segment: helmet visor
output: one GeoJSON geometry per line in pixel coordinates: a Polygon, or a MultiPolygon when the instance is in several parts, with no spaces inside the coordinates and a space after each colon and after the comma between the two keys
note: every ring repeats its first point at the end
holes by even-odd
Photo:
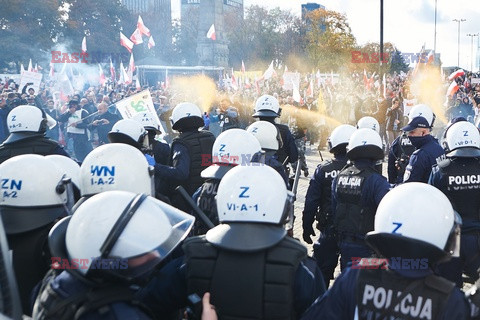
{"type": "Polygon", "coordinates": [[[460,246],[461,240],[460,242],[462,220],[459,214],[455,211],[454,212],[454,224],[451,231],[446,243],[445,248],[445,252],[452,257],[460,257],[460,246]]]}

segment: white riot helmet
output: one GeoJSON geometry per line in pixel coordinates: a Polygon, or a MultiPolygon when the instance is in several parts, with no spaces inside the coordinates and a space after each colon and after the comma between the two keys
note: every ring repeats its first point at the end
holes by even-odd
{"type": "Polygon", "coordinates": [[[141,149],[148,146],[148,141],[147,132],[143,126],[137,121],[130,119],[123,119],[117,122],[116,122],[107,136],[110,142],[115,143],[123,143],[128,144],[137,148],[141,149]]]}
{"type": "Polygon", "coordinates": [[[81,178],[80,185],[81,196],[89,196],[106,191],[117,190],[122,190],[137,193],[144,193],[148,195],[154,195],[153,177],[154,173],[153,167],[150,167],[144,155],[137,149],[127,144],[119,143],[113,143],[100,146],[96,148],[88,154],[81,165],[80,174],[81,178]]]}
{"type": "Polygon", "coordinates": [[[459,256],[461,218],[455,213],[449,200],[440,190],[428,184],[417,182],[412,182],[398,186],[386,194],[378,206],[375,217],[374,231],[367,233],[366,241],[380,254],[388,258],[392,257],[413,258],[428,258],[428,264],[459,256]]]}
{"type": "Polygon", "coordinates": [[[287,190],[282,177],[275,170],[268,166],[236,166],[227,173],[220,182],[217,193],[217,208],[219,220],[222,224],[208,231],[205,238],[210,242],[219,246],[244,251],[256,250],[270,246],[282,240],[286,233],[282,225],[290,209],[293,198],[293,194],[287,190]]]}
{"type": "Polygon", "coordinates": [[[415,117],[424,117],[427,121],[431,129],[433,127],[435,120],[436,116],[435,115],[430,107],[424,104],[420,104],[413,106],[408,115],[409,121],[409,125],[415,117]]]}
{"type": "Polygon", "coordinates": [[[359,121],[357,123],[357,128],[368,128],[374,130],[378,133],[380,133],[380,126],[378,121],[374,118],[370,116],[366,116],[359,119],[359,121]]]}
{"type": "Polygon", "coordinates": [[[173,109],[172,114],[170,118],[172,125],[172,129],[179,131],[191,128],[199,128],[204,126],[204,122],[201,111],[198,106],[192,103],[188,102],[184,102],[179,104],[173,109]]]}
{"type": "Polygon", "coordinates": [[[135,115],[134,115],[132,119],[139,122],[147,131],[150,130],[154,130],[157,134],[161,134],[160,125],[156,120],[152,114],[153,113],[147,112],[140,112],[135,115]]]}
{"type": "Polygon", "coordinates": [[[343,151],[346,147],[352,134],[356,131],[356,128],[352,126],[347,124],[343,124],[336,127],[332,132],[327,140],[328,148],[331,153],[335,153],[343,151]]]}
{"type": "Polygon", "coordinates": [[[75,184],[79,189],[80,187],[80,168],[79,164],[72,159],[61,155],[47,155],[45,157],[55,163],[55,165],[59,167],[66,176],[67,178],[71,178],[74,185],[75,184]]]}
{"type": "Polygon", "coordinates": [[[467,121],[462,121],[454,123],[449,127],[448,127],[444,135],[443,146],[447,155],[451,157],[480,157],[480,134],[478,130],[475,125],[467,121]]]}
{"type": "Polygon", "coordinates": [[[259,141],[250,133],[241,129],[234,128],[223,132],[216,138],[212,148],[212,152],[211,165],[200,173],[202,178],[212,178],[221,179],[234,165],[248,165],[252,161],[258,160],[260,154],[262,150],[259,141]]]}
{"type": "Polygon", "coordinates": [[[34,106],[26,105],[20,105],[11,110],[8,114],[7,119],[7,125],[8,129],[11,134],[7,139],[6,142],[10,143],[21,139],[34,133],[45,133],[47,127],[47,119],[44,111],[34,106]]]}
{"type": "Polygon", "coordinates": [[[54,226],[49,236],[49,243],[53,249],[53,253],[63,257],[66,254],[70,260],[85,261],[76,271],[90,278],[103,278],[107,274],[124,280],[131,281],[148,273],[175,249],[188,234],[194,222],[194,217],[145,194],[138,194],[122,191],[109,191],[95,196],[88,199],[80,205],[74,215],[63,220],[54,226]],[[66,252],[57,252],[62,239],[66,247],[66,252]],[[105,263],[110,266],[105,268],[105,263]]]}
{"type": "Polygon", "coordinates": [[[0,209],[3,221],[7,234],[15,234],[30,231],[48,225],[58,218],[66,215],[68,210],[67,205],[69,194],[68,194],[70,179],[65,179],[64,173],[50,160],[43,156],[31,154],[26,154],[13,157],[7,160],[0,165],[0,174],[2,182],[2,192],[0,196],[0,209]]]}
{"type": "Polygon", "coordinates": [[[367,159],[378,160],[383,159],[384,155],[382,141],[380,135],[376,131],[369,129],[365,128],[361,128],[356,130],[350,137],[349,142],[347,146],[347,156],[350,160],[363,159],[367,159]]]}
{"type": "Polygon", "coordinates": [[[257,99],[255,104],[253,117],[271,117],[275,118],[280,116],[281,112],[280,106],[278,101],[274,96],[268,95],[263,95],[257,99]]]}
{"type": "Polygon", "coordinates": [[[276,151],[283,146],[282,138],[276,126],[270,122],[264,121],[256,121],[250,125],[247,129],[247,131],[255,136],[260,143],[262,149],[267,150],[272,150],[276,151]]]}

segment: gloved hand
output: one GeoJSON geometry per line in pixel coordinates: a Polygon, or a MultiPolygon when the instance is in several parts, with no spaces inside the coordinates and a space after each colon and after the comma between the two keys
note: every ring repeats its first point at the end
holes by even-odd
{"type": "Polygon", "coordinates": [[[314,243],[313,242],[310,236],[315,236],[315,233],[312,226],[311,225],[309,226],[303,226],[303,238],[306,243],[310,244],[314,243]]]}
{"type": "Polygon", "coordinates": [[[156,163],[154,158],[151,156],[147,154],[145,154],[145,158],[146,158],[149,165],[154,166],[155,166],[156,163]]]}

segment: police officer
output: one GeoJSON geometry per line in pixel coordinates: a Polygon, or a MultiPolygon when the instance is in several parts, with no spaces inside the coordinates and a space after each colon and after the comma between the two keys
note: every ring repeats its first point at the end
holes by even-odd
{"type": "MultiPolygon", "coordinates": [[[[209,166],[201,172],[201,177],[206,180],[195,193],[193,197],[199,207],[211,221],[215,225],[219,224],[217,208],[215,199],[220,181],[229,170],[238,165],[248,165],[252,160],[257,161],[262,150],[259,141],[251,134],[244,130],[234,128],[223,132],[217,137],[213,145],[211,157],[203,157],[202,166],[209,166]]],[[[208,231],[208,227],[199,219],[197,219],[194,228],[194,233],[197,235],[204,234],[208,231]]]]}
{"type": "Polygon", "coordinates": [[[391,145],[388,156],[388,165],[387,170],[389,183],[393,185],[399,184],[403,182],[403,178],[405,171],[407,165],[408,165],[410,157],[415,150],[415,149],[406,133],[404,132],[395,139],[391,145]]]}
{"type": "Polygon", "coordinates": [[[328,139],[328,146],[329,150],[333,155],[333,159],[325,161],[318,165],[312,178],[310,181],[305,198],[305,204],[303,212],[303,238],[306,243],[312,244],[311,236],[316,236],[312,225],[316,219],[317,222],[316,228],[321,232],[318,240],[313,245],[315,259],[323,275],[327,287],[334,274],[338,262],[339,252],[333,222],[331,203],[332,187],[332,181],[347,164],[346,147],[351,136],[356,129],[353,126],[344,124],[335,128],[328,139]]]}
{"type": "Polygon", "coordinates": [[[199,175],[203,169],[202,164],[202,156],[211,154],[213,145],[215,138],[211,132],[207,131],[199,130],[204,124],[200,109],[193,103],[184,102],[177,105],[173,110],[171,120],[173,129],[181,133],[172,143],[168,166],[156,163],[155,168],[155,174],[159,176],[162,180],[170,183],[170,190],[164,190],[169,194],[172,204],[176,207],[185,211],[191,210],[184,199],[177,193],[173,190],[178,186],[182,186],[190,196],[203,184],[203,178],[199,175]]]}
{"type": "Polygon", "coordinates": [[[151,319],[148,309],[140,304],[134,297],[134,285],[144,285],[154,270],[179,244],[187,235],[195,221],[193,217],[145,194],[136,194],[124,191],[109,191],[94,196],[83,203],[73,215],[62,220],[53,228],[49,238],[49,243],[54,256],[52,264],[54,271],[46,275],[36,301],[33,315],[35,319],[151,319]]]}
{"type": "Polygon", "coordinates": [[[153,167],[149,165],[144,155],[137,149],[127,144],[121,143],[110,143],[96,148],[86,157],[80,168],[80,186],[81,198],[76,204],[74,210],[87,199],[94,195],[102,192],[119,190],[137,193],[144,193],[150,196],[155,196],[154,179],[154,171],[153,167]]]}
{"type": "Polygon", "coordinates": [[[279,149],[278,154],[278,160],[283,164],[287,158],[289,163],[293,164],[297,161],[298,157],[298,151],[295,142],[295,140],[287,125],[275,123],[275,119],[279,117],[281,111],[280,106],[278,100],[274,97],[270,95],[263,95],[257,99],[255,106],[254,111],[253,117],[257,118],[263,121],[267,121],[275,125],[279,131],[283,143],[283,147],[279,149]]]}
{"type": "Polygon", "coordinates": [[[305,267],[304,260],[307,255],[306,248],[296,240],[286,236],[282,224],[291,205],[292,200],[279,174],[269,166],[236,166],[227,173],[220,182],[217,197],[217,202],[220,224],[207,232],[204,236],[193,237],[186,240],[183,247],[185,254],[185,264],[176,269],[176,274],[167,278],[172,282],[169,286],[161,286],[152,281],[143,294],[143,301],[155,310],[155,314],[164,315],[173,308],[182,306],[187,296],[196,295],[201,298],[208,290],[211,294],[211,302],[221,313],[221,317],[227,319],[297,319],[324,289],[320,272],[314,271],[319,278],[305,267]]]}
{"type": "Polygon", "coordinates": [[[170,151],[170,147],[167,143],[157,140],[156,137],[162,133],[160,129],[160,125],[156,121],[151,113],[147,112],[141,112],[134,115],[133,119],[141,123],[147,132],[149,146],[148,147],[147,153],[152,155],[156,163],[167,165],[169,160],[170,151]]]}
{"type": "Polygon", "coordinates": [[[33,106],[22,105],[17,107],[10,111],[7,117],[7,124],[10,134],[0,147],[0,164],[12,157],[23,154],[35,154],[44,155],[57,154],[69,157],[68,153],[55,141],[44,136],[48,126],[46,116],[43,110],[33,106]]]}
{"type": "Polygon", "coordinates": [[[373,229],[375,212],[380,201],[389,190],[390,186],[385,178],[374,169],[376,161],[383,158],[383,151],[380,136],[376,131],[365,128],[355,130],[348,142],[346,156],[353,163],[339,173],[332,183],[332,208],[341,256],[341,268],[344,269],[353,257],[369,257],[372,253],[364,240],[365,234],[373,229]]]}
{"type": "Polygon", "coordinates": [[[432,166],[443,159],[445,152],[436,139],[430,134],[432,129],[433,123],[435,118],[433,113],[429,107],[425,105],[418,105],[413,107],[409,114],[409,124],[401,129],[406,133],[412,144],[416,149],[411,156],[407,165],[403,179],[403,182],[414,182],[414,181],[427,183],[430,175],[432,166]]]}
{"type": "Polygon", "coordinates": [[[12,260],[24,314],[31,315],[32,306],[31,295],[33,289],[49,269],[50,265],[50,253],[47,242],[48,232],[57,219],[66,216],[69,212],[69,187],[70,179],[64,179],[64,173],[50,160],[41,155],[28,154],[14,157],[0,164],[0,170],[2,177],[2,192],[0,196],[0,212],[6,232],[9,247],[12,252],[12,260]]]}
{"type": "Polygon", "coordinates": [[[265,153],[265,163],[277,171],[282,177],[284,180],[288,188],[288,177],[284,167],[278,160],[277,152],[282,146],[282,142],[280,134],[276,126],[269,122],[265,121],[256,121],[247,128],[247,132],[253,134],[260,144],[262,149],[265,153]]]}
{"type": "Polygon", "coordinates": [[[480,190],[478,189],[480,168],[480,135],[477,128],[469,122],[462,121],[453,124],[447,129],[443,143],[446,153],[446,160],[439,162],[432,170],[429,183],[441,190],[447,196],[456,212],[460,214],[462,220],[461,249],[459,258],[452,258],[450,262],[438,266],[440,274],[446,278],[457,283],[461,289],[463,285],[462,271],[474,280],[478,279],[477,271],[480,266],[480,218],[479,214],[480,208],[480,190]]]}
{"type": "Polygon", "coordinates": [[[413,182],[396,187],[383,198],[378,208],[375,218],[375,230],[367,234],[366,241],[379,255],[387,259],[387,265],[384,259],[363,259],[338,277],[330,290],[316,301],[308,311],[303,315],[302,320],[319,319],[469,319],[469,306],[462,292],[451,282],[433,274],[432,267],[436,264],[458,254],[459,236],[459,222],[449,201],[439,190],[426,184],[413,182]]]}

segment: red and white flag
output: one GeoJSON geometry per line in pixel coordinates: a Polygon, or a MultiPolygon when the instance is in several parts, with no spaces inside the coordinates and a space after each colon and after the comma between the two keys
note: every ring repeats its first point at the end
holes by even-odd
{"type": "Polygon", "coordinates": [[[244,62],[242,59],[241,66],[241,70],[242,74],[245,74],[246,70],[245,67],[244,62]]]}
{"type": "Polygon", "coordinates": [[[110,59],[110,68],[111,78],[114,83],[115,81],[116,76],[115,73],[115,69],[112,62],[111,57],[110,59]]]}
{"type": "Polygon", "coordinates": [[[313,76],[310,80],[309,85],[306,91],[305,97],[313,97],[314,93],[313,92],[313,76]]]}
{"type": "Polygon", "coordinates": [[[32,63],[32,61],[30,58],[27,71],[32,72],[34,71],[32,63]]]}
{"type": "Polygon", "coordinates": [[[36,62],[34,69],[33,67],[33,72],[38,73],[39,70],[36,62]]]}
{"type": "Polygon", "coordinates": [[[134,43],[129,39],[121,32],[120,33],[120,44],[126,48],[131,54],[132,50],[134,43]]]}
{"type": "Polygon", "coordinates": [[[20,67],[21,74],[26,71],[23,64],[21,64],[20,67]]]}
{"type": "Polygon", "coordinates": [[[295,83],[292,78],[292,85],[293,89],[292,96],[293,100],[297,102],[298,103],[300,103],[302,99],[300,94],[298,86],[295,83]]]}
{"type": "Polygon", "coordinates": [[[82,42],[81,49],[83,53],[87,52],[86,38],[84,35],[82,42]]]}
{"type": "Polygon", "coordinates": [[[134,72],[136,68],[134,63],[133,52],[130,57],[129,66],[129,71],[130,69],[132,73],[134,72]]]}
{"type": "Polygon", "coordinates": [[[216,40],[216,34],[214,24],[212,24],[207,33],[206,37],[211,39],[212,40],[216,40]]]}
{"type": "Polygon", "coordinates": [[[274,69],[273,64],[273,59],[271,63],[265,72],[264,73],[262,77],[262,79],[267,80],[271,78],[272,76],[276,76],[277,75],[274,69]]]}
{"type": "Polygon", "coordinates": [[[447,96],[452,97],[459,89],[459,87],[456,81],[452,81],[452,82],[449,87],[447,91],[447,96]]]}
{"type": "Polygon", "coordinates": [[[51,79],[54,78],[54,64],[52,63],[50,63],[50,67],[49,76],[51,79]]]}
{"type": "Polygon", "coordinates": [[[432,64],[434,61],[434,54],[433,50],[431,50],[428,55],[427,58],[427,63],[426,61],[427,65],[428,65],[432,64]]]}
{"type": "Polygon", "coordinates": [[[154,40],[152,36],[150,36],[148,43],[148,48],[150,49],[155,46],[155,44],[154,40]]]}
{"type": "Polygon", "coordinates": [[[102,68],[100,64],[98,64],[99,70],[99,81],[101,86],[103,86],[105,84],[106,80],[106,78],[102,68]]]}
{"type": "Polygon", "coordinates": [[[136,45],[143,43],[142,34],[138,28],[133,32],[133,33],[130,38],[131,41],[136,45]]]}
{"type": "Polygon", "coordinates": [[[140,82],[138,75],[137,74],[136,84],[136,88],[139,93],[141,91],[141,87],[140,82]]]}
{"type": "Polygon", "coordinates": [[[452,81],[453,80],[461,76],[465,75],[465,73],[463,69],[460,69],[456,71],[449,75],[448,80],[452,81]]]}
{"type": "Polygon", "coordinates": [[[148,37],[150,37],[151,36],[150,31],[145,25],[140,15],[139,15],[137,23],[137,28],[141,33],[142,34],[148,37]]]}
{"type": "Polygon", "coordinates": [[[119,84],[130,84],[132,82],[131,79],[127,73],[124,67],[122,62],[120,62],[120,75],[119,84]]]}
{"type": "Polygon", "coordinates": [[[232,87],[234,90],[238,90],[238,83],[235,77],[233,70],[233,69],[232,67],[231,74],[231,83],[232,87]]]}

